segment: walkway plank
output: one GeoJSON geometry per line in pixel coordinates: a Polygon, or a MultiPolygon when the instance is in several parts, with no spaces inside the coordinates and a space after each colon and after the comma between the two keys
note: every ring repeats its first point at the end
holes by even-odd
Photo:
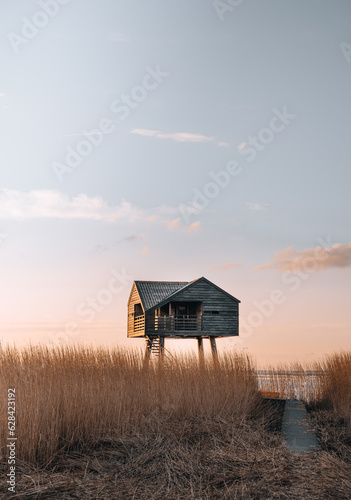
{"type": "Polygon", "coordinates": [[[286,445],[289,451],[297,453],[309,451],[315,451],[320,449],[320,447],[316,435],[311,431],[307,421],[307,412],[304,403],[298,400],[286,400],[286,402],[282,424],[282,433],[285,438],[286,445]]]}

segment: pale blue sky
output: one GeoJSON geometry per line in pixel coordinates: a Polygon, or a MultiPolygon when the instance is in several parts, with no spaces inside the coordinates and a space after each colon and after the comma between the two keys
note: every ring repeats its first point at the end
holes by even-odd
{"type": "MultiPolygon", "coordinates": [[[[348,347],[351,318],[347,304],[350,286],[350,184],[351,66],[340,48],[340,42],[351,43],[351,5],[349,1],[299,0],[294,2],[246,0],[219,18],[211,0],[73,0],[62,6],[55,0],[56,11],[46,23],[43,8],[48,2],[0,0],[0,53],[2,64],[0,87],[1,174],[0,180],[0,260],[2,269],[3,339],[38,341],[34,324],[43,326],[41,342],[51,329],[82,320],[77,315],[77,306],[107,286],[112,269],[125,270],[132,279],[191,280],[204,275],[242,300],[241,317],[243,321],[255,309],[254,302],[263,300],[278,286],[287,298],[242,344],[231,341],[221,345],[246,345],[253,354],[268,360],[274,344],[276,358],[327,352],[333,348],[348,347]],[[274,262],[274,254],[292,246],[302,259],[306,250],[320,246],[319,238],[328,239],[332,249],[328,259],[293,292],[281,281],[284,270],[277,262],[264,271],[252,268],[274,262]],[[234,160],[242,170],[202,209],[185,221],[179,208],[194,201],[194,189],[204,193],[213,172],[223,171],[234,160]],[[60,183],[52,167],[57,162],[65,165],[68,146],[76,150],[86,131],[96,129],[107,118],[112,128],[71,173],[65,173],[60,183]],[[128,94],[141,95],[140,102],[133,101],[127,117],[113,111],[115,102],[128,94]],[[265,132],[273,117],[284,112],[293,116],[280,132],[265,132]],[[158,70],[165,74],[152,90],[139,90],[146,76],[158,70]],[[256,151],[256,158],[249,163],[250,135],[270,139],[256,151]],[[34,37],[19,39],[28,21],[44,22],[34,37]]],[[[129,343],[125,338],[125,308],[130,286],[126,286],[96,316],[89,335],[76,335],[75,340],[129,343]]]]}

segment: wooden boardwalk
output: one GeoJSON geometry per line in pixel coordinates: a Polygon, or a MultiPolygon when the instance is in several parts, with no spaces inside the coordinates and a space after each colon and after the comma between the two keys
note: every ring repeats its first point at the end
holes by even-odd
{"type": "Polygon", "coordinates": [[[316,451],[320,449],[320,447],[316,436],[314,432],[312,432],[308,424],[307,417],[307,412],[304,403],[298,400],[286,400],[286,402],[282,424],[282,434],[284,435],[287,448],[290,452],[299,453],[309,451],[316,451]]]}

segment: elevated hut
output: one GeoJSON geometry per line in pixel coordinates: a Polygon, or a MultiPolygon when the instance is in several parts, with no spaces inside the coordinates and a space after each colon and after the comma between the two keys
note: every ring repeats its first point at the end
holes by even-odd
{"type": "Polygon", "coordinates": [[[146,353],[147,359],[153,351],[162,356],[164,352],[165,339],[186,338],[198,339],[199,356],[203,358],[203,338],[209,338],[213,357],[216,358],[216,338],[238,336],[239,316],[239,300],[202,276],[201,278],[190,282],[134,281],[128,303],[128,330],[127,334],[129,338],[138,338],[143,337],[147,340],[146,353]]]}

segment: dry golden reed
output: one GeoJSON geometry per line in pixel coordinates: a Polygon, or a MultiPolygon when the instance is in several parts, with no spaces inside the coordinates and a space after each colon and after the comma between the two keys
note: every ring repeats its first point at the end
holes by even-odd
{"type": "Polygon", "coordinates": [[[297,363],[286,365],[279,365],[276,367],[270,367],[265,371],[265,375],[261,377],[260,386],[261,390],[265,392],[277,393],[281,398],[297,398],[309,403],[320,404],[324,406],[337,411],[345,418],[350,419],[351,409],[351,352],[341,352],[328,355],[323,359],[307,365],[297,363]]]}
{"type": "MultiPolygon", "coordinates": [[[[148,429],[157,432],[167,421],[214,416],[218,418],[236,415],[242,418],[254,409],[258,397],[257,384],[254,369],[248,357],[236,355],[222,357],[219,365],[214,366],[210,362],[200,367],[197,358],[190,356],[175,358],[164,366],[154,362],[144,367],[142,353],[126,350],[70,346],[55,348],[41,346],[23,349],[9,348],[1,351],[0,386],[1,394],[7,394],[8,387],[16,389],[17,429],[17,459],[33,463],[45,463],[62,451],[87,449],[100,439],[107,435],[119,437],[146,434],[148,429]]],[[[1,411],[1,429],[0,433],[1,459],[5,457],[7,431],[5,411],[1,411]]]]}
{"type": "MultiPolygon", "coordinates": [[[[163,367],[156,362],[144,367],[141,352],[68,346],[54,349],[45,347],[22,349],[6,349],[1,352],[0,389],[5,396],[8,388],[15,387],[17,400],[17,429],[16,498],[73,498],[117,500],[124,499],[170,500],[191,499],[217,500],[276,498],[316,500],[330,498],[351,498],[351,474],[350,433],[340,415],[350,415],[350,353],[339,353],[309,367],[299,365],[278,367],[272,376],[259,381],[274,392],[279,391],[281,396],[296,397],[297,392],[307,401],[316,402],[312,417],[323,451],[294,455],[287,450],[277,429],[284,403],[260,399],[256,370],[248,357],[232,354],[220,358],[220,363],[215,365],[208,359],[205,366],[200,366],[196,357],[185,356],[172,359],[163,367]]],[[[0,418],[1,473],[4,478],[8,470],[5,454],[6,411],[4,406],[0,418]]],[[[13,498],[12,494],[5,495],[0,498],[13,498]]]]}
{"type": "Polygon", "coordinates": [[[351,352],[340,352],[327,357],[324,361],[320,363],[320,369],[324,376],[321,381],[322,389],[322,401],[328,406],[339,413],[339,415],[348,420],[350,427],[351,425],[351,352]]]}

